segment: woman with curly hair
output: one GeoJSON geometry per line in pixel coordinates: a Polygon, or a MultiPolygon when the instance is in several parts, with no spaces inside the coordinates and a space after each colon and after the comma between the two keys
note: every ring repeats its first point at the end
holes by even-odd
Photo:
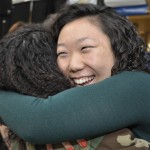
{"type": "MultiPolygon", "coordinates": [[[[44,98],[48,97],[49,95],[53,95],[57,93],[67,89],[73,87],[70,82],[61,72],[57,65],[56,60],[56,55],[53,50],[55,46],[51,33],[47,31],[40,25],[32,24],[34,25],[25,25],[17,30],[7,34],[0,42],[0,70],[1,68],[0,77],[0,89],[6,90],[10,90],[18,92],[27,95],[44,98]]],[[[0,145],[2,150],[8,149],[11,150],[27,150],[31,147],[36,147],[29,150],[39,149],[38,150],[42,149],[46,149],[46,146],[32,145],[25,141],[24,141],[14,134],[8,130],[8,128],[1,124],[0,129],[4,142],[1,138],[1,143],[0,145]]]]}
{"type": "Polygon", "coordinates": [[[71,87],[71,84],[68,79],[64,80],[64,76],[59,69],[56,60],[56,55],[54,52],[55,45],[54,41],[50,32],[46,31],[43,27],[39,25],[34,24],[32,25],[25,25],[19,29],[11,33],[8,33],[0,42],[0,66],[1,70],[0,77],[0,89],[14,90],[14,91],[38,97],[48,97],[49,95],[53,95],[59,92],[71,87]]]}
{"type": "Polygon", "coordinates": [[[34,143],[44,144],[49,143],[56,143],[68,140],[73,140],[83,138],[91,138],[103,135],[109,133],[108,135],[95,139],[93,145],[92,140],[88,142],[91,148],[102,150],[104,149],[149,149],[149,143],[145,141],[150,141],[150,119],[149,110],[150,102],[149,100],[150,94],[149,90],[150,86],[150,77],[146,58],[144,57],[146,48],[141,38],[131,23],[125,18],[117,13],[112,9],[107,7],[101,8],[98,6],[90,4],[74,4],[61,10],[59,15],[52,28],[54,39],[57,44],[57,62],[59,67],[66,77],[70,79],[77,87],[71,89],[49,97],[43,101],[42,99],[18,94],[13,92],[0,91],[0,115],[4,122],[20,136],[25,139],[34,143]],[[135,140],[132,136],[133,134],[137,137],[135,140]],[[18,110],[20,115],[15,116],[18,110]],[[12,110],[5,113],[8,109],[12,110]],[[18,105],[17,111],[15,106],[18,105]],[[21,131],[23,127],[25,130],[21,131]],[[141,138],[145,140],[136,139],[141,138]]]}

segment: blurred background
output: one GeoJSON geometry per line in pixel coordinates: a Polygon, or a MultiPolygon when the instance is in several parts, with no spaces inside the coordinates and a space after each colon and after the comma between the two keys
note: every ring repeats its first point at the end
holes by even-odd
{"type": "Polygon", "coordinates": [[[118,12],[122,15],[126,16],[128,19],[132,21],[137,28],[139,32],[140,33],[147,44],[149,46],[148,51],[150,51],[150,0],[0,0],[0,38],[2,38],[9,30],[12,25],[22,23],[39,23],[44,21],[50,14],[54,14],[56,12],[62,7],[65,5],[67,5],[78,2],[83,3],[93,3],[99,5],[104,5],[112,7],[118,12]]]}

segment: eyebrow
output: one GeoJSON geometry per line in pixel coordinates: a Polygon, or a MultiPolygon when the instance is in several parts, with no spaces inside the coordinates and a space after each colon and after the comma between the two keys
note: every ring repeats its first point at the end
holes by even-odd
{"type": "MultiPolygon", "coordinates": [[[[93,38],[87,37],[84,37],[77,39],[77,42],[82,42],[86,40],[91,40],[95,41],[95,39],[93,38]]],[[[60,46],[65,47],[65,44],[63,43],[58,43],[57,46],[58,48],[60,46]]]]}
{"type": "Polygon", "coordinates": [[[86,40],[91,40],[95,41],[95,39],[90,37],[82,37],[84,38],[80,38],[76,41],[82,42],[86,40]]]}
{"type": "Polygon", "coordinates": [[[58,48],[60,46],[65,47],[65,44],[63,43],[58,43],[57,46],[58,48]]]}

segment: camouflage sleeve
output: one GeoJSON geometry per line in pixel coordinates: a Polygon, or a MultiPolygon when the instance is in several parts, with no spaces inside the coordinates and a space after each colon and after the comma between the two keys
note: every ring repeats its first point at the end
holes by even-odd
{"type": "Polygon", "coordinates": [[[6,124],[17,134],[24,139],[33,143],[43,144],[48,143],[56,143],[68,140],[73,140],[82,138],[86,138],[105,134],[123,128],[131,126],[132,130],[138,135],[142,137],[146,138],[150,140],[150,113],[149,109],[150,103],[150,99],[149,101],[150,94],[149,90],[150,86],[150,75],[145,73],[135,72],[124,72],[114,76],[99,83],[91,85],[84,87],[79,87],[70,89],[53,96],[48,97],[47,99],[43,99],[27,96],[12,92],[0,91],[0,115],[6,124]],[[144,135],[143,133],[147,133],[144,135]]]}

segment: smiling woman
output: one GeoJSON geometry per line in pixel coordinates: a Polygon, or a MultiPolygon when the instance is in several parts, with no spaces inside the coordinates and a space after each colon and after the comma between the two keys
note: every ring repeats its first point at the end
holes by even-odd
{"type": "Polygon", "coordinates": [[[113,52],[112,49],[109,38],[104,33],[96,23],[96,19],[91,17],[85,17],[73,21],[64,26],[61,31],[59,35],[58,41],[57,52],[58,58],[57,56],[57,61],[60,68],[64,74],[73,80],[76,85],[87,85],[99,82],[111,76],[111,70],[114,65],[115,61],[115,57],[113,52]],[[72,30],[75,29],[77,30],[72,30]]]}
{"type": "Polygon", "coordinates": [[[88,147],[101,150],[106,149],[118,149],[139,150],[139,144],[137,138],[143,138],[147,144],[140,145],[140,150],[148,150],[149,144],[146,140],[150,142],[150,113],[149,109],[150,103],[149,99],[150,95],[149,89],[150,87],[150,77],[148,68],[146,66],[147,61],[145,57],[145,52],[146,48],[141,38],[132,24],[125,18],[116,13],[112,8],[101,8],[98,6],[90,4],[75,4],[62,9],[52,28],[54,40],[54,42],[58,44],[57,49],[57,58],[58,66],[69,79],[78,86],[83,85],[89,85],[82,87],[76,87],[47,98],[43,101],[43,99],[23,95],[12,92],[0,91],[0,115],[4,122],[14,131],[23,138],[29,141],[40,144],[47,143],[56,143],[68,140],[72,141],[81,138],[89,138],[88,147]],[[122,135],[130,135],[123,138],[127,143],[122,143],[122,135]],[[90,138],[98,137],[96,140],[90,138]],[[16,113],[16,104],[18,107],[16,113]]]}

